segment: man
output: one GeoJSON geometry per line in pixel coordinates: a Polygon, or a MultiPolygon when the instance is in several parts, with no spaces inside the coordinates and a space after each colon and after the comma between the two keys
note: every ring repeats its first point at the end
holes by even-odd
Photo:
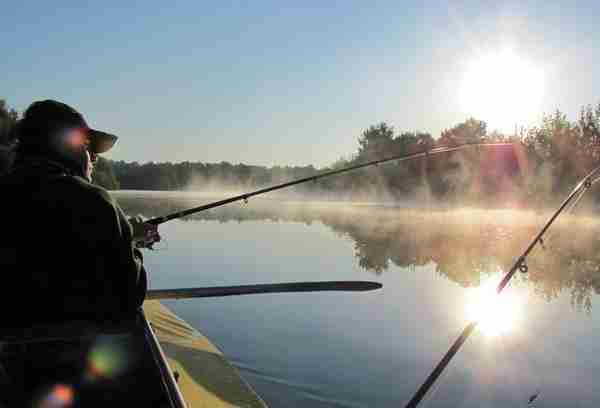
{"type": "Polygon", "coordinates": [[[0,327],[22,326],[33,323],[83,319],[104,320],[117,320],[130,315],[142,304],[146,292],[147,280],[141,253],[135,245],[148,246],[159,239],[155,227],[136,221],[133,227],[117,204],[107,191],[90,183],[94,163],[97,157],[111,148],[117,140],[115,136],[89,128],[82,115],[71,107],[56,101],[46,100],[32,103],[16,126],[18,140],[15,161],[9,174],[0,179],[2,227],[0,231],[0,270],[3,292],[0,296],[1,316],[0,327]]]}

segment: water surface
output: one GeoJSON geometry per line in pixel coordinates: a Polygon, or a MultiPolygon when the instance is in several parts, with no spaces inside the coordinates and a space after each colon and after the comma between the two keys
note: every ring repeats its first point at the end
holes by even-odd
{"type": "MultiPolygon", "coordinates": [[[[493,210],[420,211],[387,206],[334,203],[283,202],[256,199],[247,204],[234,204],[163,225],[160,231],[165,240],[156,251],[145,253],[152,288],[163,288],[322,280],[373,280],[381,282],[385,289],[368,293],[274,294],[164,302],[171,310],[211,339],[271,407],[395,407],[404,405],[470,319],[484,315],[482,323],[455,358],[422,405],[437,407],[526,407],[529,397],[539,392],[535,406],[552,407],[574,406],[589,407],[600,405],[600,391],[595,385],[600,372],[600,318],[596,310],[600,288],[600,259],[598,240],[600,224],[591,217],[566,217],[545,237],[545,249],[537,248],[528,262],[529,272],[516,277],[506,289],[506,297],[498,310],[488,305],[490,296],[479,293],[505,273],[547,217],[542,213],[493,210]]],[[[115,195],[129,214],[159,215],[216,199],[192,194],[119,193],[115,195]]]]}

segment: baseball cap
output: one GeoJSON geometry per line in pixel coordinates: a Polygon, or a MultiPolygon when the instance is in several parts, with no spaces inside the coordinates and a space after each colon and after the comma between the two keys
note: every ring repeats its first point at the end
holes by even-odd
{"type": "Polygon", "coordinates": [[[40,142],[39,138],[68,127],[76,127],[85,129],[90,141],[89,150],[94,153],[99,154],[104,153],[112,148],[118,139],[115,135],[95,129],[89,127],[82,114],[77,111],[68,105],[54,100],[35,101],[28,107],[19,123],[19,135],[22,143],[29,144],[40,142]]]}

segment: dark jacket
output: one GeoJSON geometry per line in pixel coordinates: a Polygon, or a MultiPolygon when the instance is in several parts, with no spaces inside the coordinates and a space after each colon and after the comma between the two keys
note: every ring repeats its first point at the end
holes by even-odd
{"type": "Polygon", "coordinates": [[[28,325],[32,322],[58,321],[84,319],[103,320],[116,320],[132,314],[141,304],[145,295],[147,282],[141,254],[132,244],[132,228],[121,209],[107,191],[79,177],[68,175],[61,165],[45,160],[29,160],[18,164],[10,174],[0,178],[0,214],[3,218],[0,233],[0,279],[2,290],[0,297],[0,326],[28,325]]]}

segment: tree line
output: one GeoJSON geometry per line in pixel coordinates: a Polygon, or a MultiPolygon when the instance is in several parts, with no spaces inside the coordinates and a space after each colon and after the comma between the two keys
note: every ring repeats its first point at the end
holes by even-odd
{"type": "MultiPolygon", "coordinates": [[[[325,168],[318,169],[313,166],[276,166],[270,167],[244,164],[188,162],[139,163],[100,159],[96,165],[94,182],[108,189],[213,191],[218,190],[247,190],[316,174],[321,171],[334,169],[383,157],[418,152],[438,146],[453,146],[467,143],[488,144],[501,142],[513,144],[507,148],[494,148],[466,150],[430,159],[422,159],[379,166],[295,187],[293,191],[301,193],[333,194],[337,197],[365,199],[389,198],[440,199],[450,202],[488,201],[521,203],[525,201],[546,202],[567,189],[600,162],[600,103],[596,106],[584,106],[575,120],[570,120],[560,110],[545,116],[537,126],[518,129],[513,135],[505,135],[495,131],[488,132],[486,121],[470,118],[444,131],[435,139],[430,133],[417,131],[398,131],[392,126],[384,122],[368,127],[359,135],[357,150],[350,158],[341,159],[325,168]]],[[[0,174],[10,167],[11,154],[17,142],[9,131],[20,115],[4,101],[0,99],[0,174]]]]}

